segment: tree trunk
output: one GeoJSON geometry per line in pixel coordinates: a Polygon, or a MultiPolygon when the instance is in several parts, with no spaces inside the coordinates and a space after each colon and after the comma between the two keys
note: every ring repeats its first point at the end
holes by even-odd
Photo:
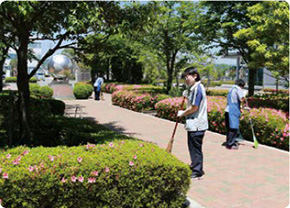
{"type": "Polygon", "coordinates": [[[0,62],[0,74],[1,78],[0,79],[1,79],[0,84],[0,92],[4,91],[3,90],[3,81],[2,76],[4,73],[3,69],[4,65],[9,49],[9,47],[6,47],[1,51],[2,55],[0,62]]]}
{"type": "Polygon", "coordinates": [[[20,118],[20,142],[21,144],[26,143],[24,144],[29,144],[30,140],[30,109],[29,107],[30,101],[29,80],[27,68],[27,58],[29,37],[24,35],[23,35],[20,40],[20,46],[18,50],[17,49],[18,60],[17,69],[18,67],[17,80],[17,84],[19,96],[20,118]]]}
{"type": "Polygon", "coordinates": [[[253,96],[254,94],[255,79],[256,77],[256,70],[252,68],[249,68],[248,83],[248,94],[249,96],[253,96]]]}
{"type": "Polygon", "coordinates": [[[107,58],[107,62],[106,67],[107,71],[106,69],[106,76],[108,82],[110,79],[110,58],[107,58]]]}

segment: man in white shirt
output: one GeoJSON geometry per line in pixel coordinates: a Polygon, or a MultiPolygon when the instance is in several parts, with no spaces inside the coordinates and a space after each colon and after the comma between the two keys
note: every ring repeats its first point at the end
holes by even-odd
{"type": "Polygon", "coordinates": [[[191,161],[191,165],[192,173],[191,178],[194,180],[200,180],[204,174],[203,167],[203,160],[202,145],[204,134],[208,127],[207,104],[206,93],[205,89],[200,80],[200,76],[197,70],[193,67],[189,67],[184,71],[183,75],[188,86],[188,90],[183,93],[183,96],[187,97],[187,109],[184,111],[178,111],[178,117],[186,116],[186,121],[185,128],[188,132],[188,145],[191,161]]]}
{"type": "Polygon", "coordinates": [[[225,110],[225,118],[227,131],[226,146],[227,149],[238,149],[238,143],[236,140],[238,134],[240,117],[241,113],[240,106],[241,102],[245,104],[245,97],[242,89],[244,88],[245,84],[245,83],[242,79],[238,79],[235,83],[236,85],[233,86],[229,92],[227,98],[227,106],[225,110]]]}
{"type": "Polygon", "coordinates": [[[94,85],[95,99],[96,100],[100,100],[101,85],[104,83],[104,79],[101,77],[99,77],[95,80],[94,85]]]}

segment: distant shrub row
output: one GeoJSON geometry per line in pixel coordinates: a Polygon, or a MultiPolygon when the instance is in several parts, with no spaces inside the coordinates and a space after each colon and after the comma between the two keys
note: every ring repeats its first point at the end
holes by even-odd
{"type": "MultiPolygon", "coordinates": [[[[5,77],[4,81],[7,83],[16,83],[17,81],[17,77],[5,77]]],[[[34,83],[38,82],[37,81],[37,78],[35,77],[31,77],[29,81],[29,82],[34,83]]]]}

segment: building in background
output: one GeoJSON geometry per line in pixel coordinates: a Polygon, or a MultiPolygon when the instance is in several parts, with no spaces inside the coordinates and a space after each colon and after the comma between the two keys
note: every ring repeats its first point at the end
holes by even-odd
{"type": "MultiPolygon", "coordinates": [[[[17,74],[17,66],[11,66],[11,64],[10,64],[12,60],[17,60],[17,55],[16,51],[10,48],[8,52],[8,56],[5,61],[3,69],[6,77],[16,76],[17,74]]],[[[37,65],[39,59],[41,58],[42,54],[42,44],[39,40],[39,42],[30,43],[28,47],[32,50],[34,55],[37,60],[33,59],[34,60],[28,60],[28,73],[30,73],[37,65]]],[[[40,70],[42,70],[41,68],[40,70]]]]}
{"type": "MultiPolygon", "coordinates": [[[[236,72],[235,80],[238,79],[243,79],[247,84],[248,80],[248,69],[242,58],[241,54],[238,52],[231,52],[226,55],[225,54],[222,58],[228,59],[232,59],[236,61],[236,66],[235,64],[236,72]]],[[[271,72],[265,68],[261,68],[257,70],[255,81],[255,85],[260,86],[261,86],[264,88],[274,88],[276,84],[276,79],[273,77],[271,72]]],[[[282,87],[284,87],[284,83],[283,82],[279,82],[279,86],[282,87]]],[[[279,80],[283,80],[281,76],[279,80]]]]}

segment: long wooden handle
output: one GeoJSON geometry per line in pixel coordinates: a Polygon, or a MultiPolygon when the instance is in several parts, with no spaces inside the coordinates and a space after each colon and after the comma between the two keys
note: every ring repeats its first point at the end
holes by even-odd
{"type": "MultiPolygon", "coordinates": [[[[178,112],[177,110],[176,115],[176,121],[173,133],[171,139],[172,143],[173,141],[173,140],[177,127],[178,123],[178,119],[179,120],[177,116],[178,112]]],[[[181,105],[181,109],[180,107],[181,111],[183,109],[183,105],[186,97],[183,97],[182,104],[181,105]]]]}

